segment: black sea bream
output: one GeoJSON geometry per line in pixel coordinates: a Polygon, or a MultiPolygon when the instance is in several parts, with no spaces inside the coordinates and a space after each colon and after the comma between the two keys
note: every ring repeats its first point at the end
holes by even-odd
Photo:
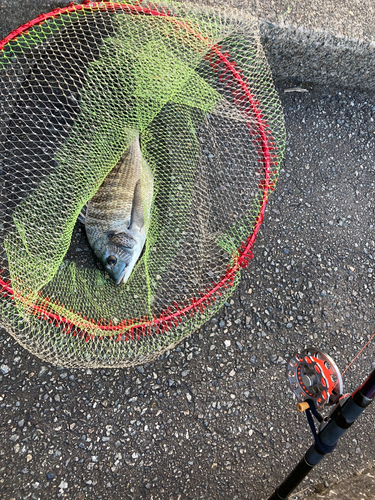
{"type": "Polygon", "coordinates": [[[139,258],[144,247],[150,215],[153,192],[153,173],[142,156],[138,132],[135,138],[114,168],[109,173],[96,193],[87,203],[85,215],[81,214],[80,219],[85,225],[86,234],[90,245],[101,263],[104,269],[116,284],[125,283],[129,278],[135,265],[139,258]]]}

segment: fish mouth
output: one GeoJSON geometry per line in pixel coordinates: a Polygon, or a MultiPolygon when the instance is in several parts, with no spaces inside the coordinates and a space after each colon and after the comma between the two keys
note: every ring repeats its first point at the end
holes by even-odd
{"type": "Polygon", "coordinates": [[[127,272],[128,266],[127,264],[124,264],[124,266],[120,273],[118,275],[116,279],[114,276],[114,281],[116,286],[120,285],[121,283],[125,282],[125,276],[127,272]]]}
{"type": "Polygon", "coordinates": [[[121,274],[119,278],[115,281],[115,285],[117,286],[124,282],[125,272],[124,270],[124,273],[121,274]]]}

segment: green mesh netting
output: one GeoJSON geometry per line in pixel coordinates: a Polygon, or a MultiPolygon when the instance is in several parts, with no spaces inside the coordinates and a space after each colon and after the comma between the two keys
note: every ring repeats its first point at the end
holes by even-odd
{"type": "Polygon", "coordinates": [[[58,10],[21,29],[4,41],[0,57],[0,286],[3,293],[0,303],[0,322],[24,347],[44,359],[60,365],[81,367],[126,366],[151,361],[202,325],[232,294],[240,277],[240,269],[246,265],[260,224],[269,192],[273,189],[284,148],[284,127],[281,109],[258,37],[255,21],[233,11],[227,13],[167,2],[160,5],[136,3],[88,2],[58,10]],[[142,199],[152,212],[145,211],[146,242],[144,250],[127,282],[117,286],[99,266],[78,217],[83,207],[95,194],[139,133],[143,161],[153,172],[153,187],[142,181],[142,199]]]}

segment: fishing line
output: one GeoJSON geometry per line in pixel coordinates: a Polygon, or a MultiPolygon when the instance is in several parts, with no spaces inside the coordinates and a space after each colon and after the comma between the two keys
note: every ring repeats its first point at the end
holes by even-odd
{"type": "Polygon", "coordinates": [[[286,500],[290,494],[322,459],[325,455],[333,453],[339,439],[351,426],[375,398],[375,368],[360,386],[352,393],[343,393],[342,377],[349,368],[375,337],[375,332],[369,339],[341,374],[334,360],[327,354],[315,348],[307,348],[300,354],[294,354],[287,364],[286,373],[290,388],[298,401],[297,410],[306,413],[308,423],[313,435],[314,442],[294,469],[279,486],[268,500],[286,500]],[[329,415],[325,417],[318,412],[325,407],[332,407],[329,415]],[[319,430],[315,429],[314,416],[319,425],[319,430]]]}
{"type": "Polygon", "coordinates": [[[349,368],[354,362],[361,354],[370,343],[375,337],[375,332],[363,347],[352,360],[347,366],[342,373],[342,377],[344,375],[349,368]]]}

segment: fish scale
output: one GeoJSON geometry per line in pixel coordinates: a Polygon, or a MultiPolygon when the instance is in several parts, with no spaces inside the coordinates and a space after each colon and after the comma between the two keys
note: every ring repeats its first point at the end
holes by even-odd
{"type": "Polygon", "coordinates": [[[138,132],[132,142],[119,161],[106,177],[96,193],[87,204],[84,220],[87,238],[92,248],[104,267],[116,284],[127,282],[144,246],[146,237],[145,219],[149,217],[153,193],[153,175],[142,155],[138,132]]]}
{"type": "Polygon", "coordinates": [[[95,235],[114,230],[117,228],[123,229],[130,225],[134,193],[137,182],[141,180],[142,174],[142,156],[138,136],[131,144],[114,168],[109,173],[96,193],[88,203],[85,220],[86,232],[95,237],[95,235]]]}

